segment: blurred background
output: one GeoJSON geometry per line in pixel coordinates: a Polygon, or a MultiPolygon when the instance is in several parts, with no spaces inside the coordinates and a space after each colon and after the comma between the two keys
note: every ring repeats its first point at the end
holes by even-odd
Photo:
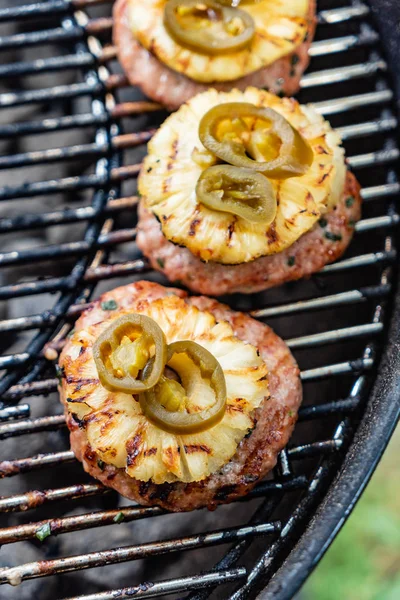
{"type": "Polygon", "coordinates": [[[400,600],[400,476],[399,464],[400,448],[400,427],[393,436],[389,446],[370,483],[346,524],[302,590],[297,600],[400,600]]]}

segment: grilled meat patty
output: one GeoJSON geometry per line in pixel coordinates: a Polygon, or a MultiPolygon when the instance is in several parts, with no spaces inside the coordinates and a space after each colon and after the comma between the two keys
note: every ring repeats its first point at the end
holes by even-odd
{"type": "Polygon", "coordinates": [[[352,173],[348,172],[343,196],[335,208],[327,213],[315,226],[296,241],[292,246],[277,254],[261,257],[252,262],[231,266],[212,262],[204,263],[186,248],[175,245],[164,236],[157,218],[141,203],[139,207],[139,217],[137,243],[144,254],[150,261],[153,268],[164,273],[172,282],[179,281],[194,292],[217,296],[234,292],[251,293],[277,286],[285,282],[302,278],[318,271],[341,256],[349,244],[353,235],[355,222],[360,218],[361,210],[360,186],[352,173]]]}
{"type": "MultiPolygon", "coordinates": [[[[302,398],[302,392],[298,367],[285,343],[266,325],[238,312],[233,311],[214,300],[203,297],[190,298],[180,290],[168,289],[154,283],[144,281],[118,288],[104,295],[85,311],[75,325],[75,332],[82,335],[104,317],[104,302],[114,301],[125,310],[140,311],[141,303],[158,299],[173,293],[185,299],[188,304],[213,314],[218,321],[227,321],[231,326],[236,337],[255,346],[258,350],[269,371],[268,380],[270,397],[264,400],[254,413],[255,427],[240,443],[234,456],[221,470],[200,481],[189,483],[178,482],[159,484],[137,480],[129,477],[124,469],[104,464],[88,442],[84,426],[73,417],[67,405],[66,390],[73,375],[66,370],[66,360],[72,341],[68,341],[60,359],[60,364],[64,369],[60,388],[61,400],[64,404],[67,423],[70,430],[71,447],[77,457],[83,464],[85,470],[106,485],[118,491],[124,496],[145,505],[158,505],[166,509],[178,512],[203,507],[214,508],[219,504],[229,502],[249,492],[276,464],[277,455],[287,443],[296,422],[298,409],[302,398]]],[[[81,381],[75,375],[74,385],[85,385],[83,372],[81,381]]]]}
{"type": "Polygon", "coordinates": [[[309,63],[308,51],[314,35],[316,23],[315,14],[315,0],[310,1],[308,25],[308,33],[304,42],[297,47],[296,51],[255,72],[235,80],[221,83],[201,84],[173,70],[162,63],[136,40],[129,25],[127,13],[127,0],[118,0],[114,5],[113,14],[114,19],[113,40],[118,50],[119,61],[131,84],[140,87],[146,96],[164,105],[170,110],[175,110],[193,96],[212,87],[220,91],[229,91],[233,88],[244,90],[250,86],[268,89],[277,94],[284,94],[290,96],[296,93],[300,86],[300,80],[309,63]]]}

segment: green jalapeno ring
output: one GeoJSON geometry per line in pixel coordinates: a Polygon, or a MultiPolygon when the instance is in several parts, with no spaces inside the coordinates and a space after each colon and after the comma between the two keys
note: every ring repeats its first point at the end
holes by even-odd
{"type": "MultiPolygon", "coordinates": [[[[176,435],[188,435],[208,430],[222,420],[226,409],[226,385],[223,371],[217,359],[203,347],[192,341],[180,341],[169,344],[167,352],[167,365],[176,354],[187,354],[200,369],[203,378],[209,379],[211,387],[215,394],[215,405],[198,413],[190,414],[183,410],[168,410],[162,406],[158,393],[157,386],[140,394],[139,399],[140,405],[145,416],[155,425],[163,430],[176,435]]],[[[176,365],[174,370],[178,372],[176,365]]]]}
{"type": "Polygon", "coordinates": [[[255,170],[272,179],[284,179],[303,175],[309,168],[313,161],[314,154],[308,143],[292,125],[278,112],[268,107],[258,107],[249,103],[232,102],[218,105],[209,110],[200,121],[199,130],[199,137],[204,146],[220,159],[232,165],[255,170]],[[217,135],[218,126],[225,120],[233,121],[237,119],[241,121],[246,118],[266,121],[270,126],[264,135],[262,130],[248,131],[249,144],[234,140],[218,140],[217,135]],[[270,135],[276,136],[280,143],[277,156],[271,160],[255,160],[248,156],[249,152],[262,157],[260,139],[265,138],[265,143],[267,147],[270,135]]]}
{"type": "Polygon", "coordinates": [[[215,165],[204,170],[200,176],[196,186],[197,201],[211,209],[229,213],[243,218],[250,222],[268,225],[274,220],[277,210],[277,204],[273,186],[265,176],[253,170],[241,168],[229,165],[215,165]]]}
{"type": "MultiPolygon", "coordinates": [[[[154,319],[137,313],[124,315],[114,321],[98,338],[93,347],[93,355],[101,384],[112,392],[119,391],[131,394],[137,394],[153,387],[159,380],[164,370],[167,357],[167,346],[164,333],[154,319]],[[149,346],[154,346],[154,361],[151,370],[146,372],[146,377],[139,379],[129,372],[130,364],[121,377],[117,376],[110,360],[111,354],[119,351],[122,338],[137,333],[144,338],[144,343],[149,346]]],[[[129,350],[124,358],[129,362],[129,350]]]]}
{"type": "Polygon", "coordinates": [[[215,55],[237,51],[249,45],[255,35],[255,26],[253,18],[247,13],[239,9],[222,5],[214,0],[168,0],[164,9],[164,25],[169,34],[176,42],[184,47],[206,55],[215,55]],[[209,22],[208,31],[205,26],[196,30],[190,20],[196,17],[196,10],[203,13],[209,22]],[[187,9],[188,13],[186,17],[187,28],[184,27],[184,16],[179,19],[177,12],[180,8],[187,9]],[[214,30],[212,23],[220,22],[224,36],[214,30]],[[242,27],[236,32],[236,23],[240,23],[242,27]]]}

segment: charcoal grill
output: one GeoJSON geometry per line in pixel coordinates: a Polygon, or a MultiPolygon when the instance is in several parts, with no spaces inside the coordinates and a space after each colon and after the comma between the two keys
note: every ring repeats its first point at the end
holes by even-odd
{"type": "Polygon", "coordinates": [[[0,598],[8,598],[7,584],[28,580],[146,558],[152,578],[124,588],[76,594],[71,583],[59,588],[57,598],[88,600],[139,597],[231,598],[289,599],[295,594],[344,522],[373,471],[398,419],[400,406],[400,295],[396,294],[398,214],[396,203],[400,190],[395,170],[398,164],[396,90],[399,59],[397,24],[400,19],[400,9],[395,1],[322,0],[318,2],[320,27],[311,49],[312,65],[303,78],[299,101],[310,102],[341,131],[350,166],[363,185],[363,220],[355,225],[355,239],[345,257],[309,280],[249,297],[234,296],[228,303],[270,323],[287,341],[300,364],[306,398],[290,446],[281,453],[276,471],[239,504],[247,503],[248,523],[236,518],[233,509],[228,528],[219,529],[221,509],[216,511],[212,529],[190,523],[184,536],[163,534],[164,511],[156,507],[144,508],[134,505],[117,507],[116,495],[85,476],[69,448],[62,414],[34,417],[36,397],[49,394],[49,407],[57,403],[54,359],[76,318],[87,304],[98,285],[157,277],[134,248],[136,192],[135,181],[148,139],[166,114],[132,90],[118,68],[115,49],[111,43],[111,5],[109,0],[52,0],[23,4],[5,0],[0,10],[1,94],[0,142],[7,149],[0,158],[0,176],[7,168],[11,183],[0,188],[0,199],[11,215],[0,219],[0,240],[30,238],[40,243],[0,253],[0,267],[8,276],[0,281],[0,299],[7,310],[19,299],[44,295],[46,311],[6,316],[0,322],[2,354],[0,358],[0,439],[21,437],[21,453],[26,439],[54,431],[65,447],[25,458],[0,456],[0,477],[38,478],[43,470],[66,473],[64,485],[35,490],[29,487],[0,498],[3,527],[0,531],[0,545],[29,540],[38,545],[38,531],[52,533],[42,544],[48,559],[0,569],[0,598]],[[159,540],[136,544],[133,528],[132,544],[100,551],[87,547],[86,554],[59,556],[51,545],[54,536],[104,526],[104,539],[122,518],[125,523],[158,517],[159,540]],[[202,548],[209,559],[206,571],[181,572],[161,581],[155,574],[166,559],[202,548]],[[80,136],[84,130],[86,142],[60,146],[58,141],[66,131],[80,136]],[[21,49],[31,48],[31,61],[12,58],[21,49]],[[80,502],[84,504],[80,515],[62,516],[80,502]],[[47,177],[35,179],[37,165],[46,167],[47,177]],[[22,107],[35,107],[28,120],[19,114],[22,107]],[[57,239],[73,225],[74,238],[57,239]],[[55,230],[51,244],[41,234],[55,230]],[[45,47],[52,49],[45,58],[36,58],[45,47]],[[6,121],[11,110],[16,122],[6,121]],[[384,36],[378,35],[383,21],[384,36]],[[59,80],[67,73],[70,81],[59,80]]]}

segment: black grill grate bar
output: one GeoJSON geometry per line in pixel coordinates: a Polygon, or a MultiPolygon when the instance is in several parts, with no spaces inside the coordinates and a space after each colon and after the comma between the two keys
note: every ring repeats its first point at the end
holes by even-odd
{"type": "Polygon", "coordinates": [[[289,456],[292,460],[295,460],[328,454],[335,452],[341,448],[342,444],[342,439],[330,439],[322,441],[318,442],[315,442],[293,448],[289,448],[288,452],[289,456]]]}
{"type": "MultiPolygon", "coordinates": [[[[51,278],[41,281],[37,281],[5,286],[0,287],[0,300],[44,293],[55,292],[60,292],[73,288],[69,278],[64,278],[51,278]]],[[[351,258],[342,260],[325,267],[319,272],[319,276],[327,274],[336,273],[366,266],[390,263],[395,261],[397,255],[396,250],[392,249],[387,251],[380,251],[373,253],[369,253],[351,258]]],[[[151,269],[146,261],[140,259],[129,264],[114,265],[90,271],[85,277],[85,281],[95,281],[106,278],[111,278],[120,275],[125,276],[133,274],[141,274],[146,272],[151,269]]]]}
{"type": "MultiPolygon", "coordinates": [[[[285,340],[290,349],[310,348],[330,343],[335,343],[367,335],[372,336],[380,333],[383,329],[382,323],[368,323],[339,329],[330,330],[316,334],[303,336],[285,340]]],[[[31,357],[28,352],[9,354],[0,357],[0,369],[10,368],[14,368],[22,365],[29,361],[31,357]]],[[[65,339],[57,342],[57,344],[49,344],[48,347],[59,350],[65,345],[65,339]]],[[[42,352],[46,356],[46,349],[42,352]]]]}
{"type": "Polygon", "coordinates": [[[379,41],[379,36],[375,30],[366,29],[357,34],[351,35],[325,40],[313,42],[308,53],[312,58],[316,57],[325,56],[328,54],[334,54],[348,51],[352,49],[375,44],[379,41]]]}
{"type": "MultiPolygon", "coordinates": [[[[39,432],[56,430],[66,426],[64,415],[39,417],[34,419],[30,419],[22,420],[22,414],[19,421],[0,424],[0,439],[30,434],[39,432]]],[[[336,411],[341,412],[348,410],[352,410],[358,405],[358,398],[350,398],[304,408],[300,409],[299,413],[301,420],[307,420],[313,418],[321,417],[336,411]]],[[[13,413],[5,414],[4,420],[9,419],[13,417],[13,413]]],[[[29,405],[23,405],[27,407],[25,416],[29,416],[29,405]]]]}
{"type": "Polygon", "coordinates": [[[67,572],[123,562],[154,556],[158,556],[168,553],[177,552],[231,543],[243,539],[280,533],[280,522],[273,522],[258,525],[232,528],[189,536],[182,538],[165,540],[160,542],[148,543],[137,546],[129,546],[96,552],[50,560],[41,563],[29,563],[16,567],[0,569],[0,584],[16,581],[20,582],[29,579],[67,572]]]}
{"type": "Polygon", "coordinates": [[[101,234],[94,245],[86,241],[71,242],[57,245],[46,246],[41,248],[30,249],[0,254],[0,266],[5,266],[29,263],[32,264],[39,261],[53,260],[57,258],[86,254],[92,249],[97,249],[104,248],[134,240],[136,235],[136,229],[132,228],[128,229],[121,229],[105,234],[101,234]]]}
{"type": "MultiPolygon", "coordinates": [[[[45,526],[49,526],[52,535],[57,535],[73,531],[112,525],[119,519],[128,522],[168,514],[166,511],[157,506],[145,507],[136,504],[131,506],[105,511],[97,511],[76,516],[51,519],[5,528],[0,531],[0,544],[6,544],[35,538],[38,530],[45,526]]],[[[259,483],[245,498],[238,498],[237,501],[244,502],[253,498],[263,497],[267,494],[273,494],[303,489],[307,484],[307,480],[303,475],[282,482],[276,481],[259,483]]]]}
{"type": "MultiPolygon", "coordinates": [[[[268,318],[306,311],[328,308],[341,305],[348,305],[356,303],[360,303],[372,298],[377,298],[385,296],[389,293],[391,288],[390,284],[385,283],[377,286],[371,286],[355,290],[351,290],[337,294],[304,300],[292,303],[269,307],[250,312],[252,316],[258,318],[268,318]]],[[[39,314],[0,321],[0,332],[13,331],[19,331],[44,327],[55,324],[56,319],[50,311],[39,314]]],[[[142,263],[141,259],[120,265],[103,265],[97,268],[104,279],[104,275],[109,276],[119,276],[125,273],[137,272],[137,263],[142,263]]],[[[87,304],[71,306],[65,317],[72,318],[80,314],[80,312],[88,307],[87,304]]]]}
{"type": "MultiPolygon", "coordinates": [[[[103,144],[95,143],[82,144],[70,146],[53,148],[16,154],[0,157],[0,169],[6,169],[60,161],[82,157],[104,156],[108,154],[111,148],[115,149],[122,148],[131,148],[148,142],[154,133],[153,129],[142,132],[116,136],[111,139],[111,143],[105,142],[103,144]]],[[[399,153],[398,149],[394,147],[388,147],[378,151],[348,157],[348,162],[352,168],[359,168],[379,164],[384,164],[398,159],[399,153]]],[[[382,127],[376,122],[369,123],[352,126],[352,134],[347,131],[347,139],[359,136],[358,126],[363,136],[365,128],[373,128],[378,135],[384,127],[388,131],[398,124],[395,120],[386,119],[382,127]]],[[[390,141],[386,141],[386,145],[390,144],[390,141]]]]}
{"type": "Polygon", "coordinates": [[[150,140],[155,131],[152,130],[135,133],[125,135],[117,136],[111,139],[111,143],[105,142],[101,144],[96,142],[36,151],[33,151],[0,157],[0,169],[13,168],[38,164],[44,164],[64,160],[86,157],[106,156],[111,149],[128,148],[132,148],[138,145],[146,143],[150,140]]]}
{"type": "Polygon", "coordinates": [[[378,298],[388,295],[391,289],[390,283],[380,285],[361,288],[358,290],[352,290],[336,294],[314,298],[306,300],[302,300],[297,302],[268,307],[250,312],[252,316],[259,319],[264,318],[270,318],[297,313],[331,308],[337,306],[355,304],[365,302],[373,298],[378,298]]]}
{"type": "Polygon", "coordinates": [[[353,170],[375,166],[381,165],[393,162],[398,160],[400,153],[397,147],[383,149],[378,151],[354,156],[350,156],[347,158],[347,162],[353,170]]]}
{"type": "Polygon", "coordinates": [[[0,108],[11,107],[27,104],[46,102],[51,102],[62,99],[75,98],[86,95],[99,95],[104,91],[104,87],[102,83],[94,82],[88,82],[65,85],[59,85],[52,88],[25,91],[21,92],[9,92],[0,94],[0,108]]]}
{"type": "Polygon", "coordinates": [[[0,478],[9,477],[20,474],[47,467],[51,467],[74,461],[75,457],[72,451],[62,451],[62,452],[42,454],[35,456],[22,459],[18,459],[10,461],[0,461],[0,478]]]}
{"type": "Polygon", "coordinates": [[[64,415],[56,415],[52,416],[40,417],[27,420],[20,420],[4,424],[0,424],[0,440],[16,436],[35,433],[43,431],[48,431],[57,430],[65,426],[65,419],[64,415]]]}
{"type": "Polygon", "coordinates": [[[59,501],[79,499],[95,495],[110,493],[111,489],[103,487],[100,483],[91,483],[89,484],[79,484],[62,488],[43,490],[35,490],[20,494],[0,498],[0,512],[5,512],[24,511],[31,510],[48,503],[59,501]]]}
{"type": "Polygon", "coordinates": [[[396,226],[399,222],[400,216],[396,213],[390,215],[372,218],[363,220],[356,223],[355,228],[357,233],[383,228],[396,226]]]}
{"type": "MultiPolygon", "coordinates": [[[[27,214],[12,218],[3,218],[0,222],[0,233],[6,233],[28,229],[33,229],[88,220],[96,217],[97,213],[93,206],[72,208],[47,213],[35,214],[27,214]]],[[[400,191],[400,187],[399,183],[391,183],[387,184],[365,188],[361,192],[364,201],[371,201],[382,198],[396,196],[400,191]]],[[[137,204],[138,196],[132,196],[123,198],[113,199],[109,201],[102,214],[106,215],[127,209],[131,209],[137,204]]]]}
{"type": "Polygon", "coordinates": [[[354,411],[359,405],[360,400],[359,397],[352,397],[344,399],[322,404],[301,407],[299,411],[299,421],[307,421],[315,419],[319,419],[329,415],[344,414],[354,411]]]}
{"type": "MultiPolygon", "coordinates": [[[[31,229],[43,228],[58,225],[90,220],[98,216],[98,211],[92,206],[74,208],[70,208],[46,213],[34,214],[27,214],[10,218],[4,218],[0,220],[0,234],[31,229]]],[[[138,200],[137,196],[133,196],[117,199],[111,199],[101,214],[106,216],[128,209],[132,209],[136,205],[138,200]]]]}
{"type": "Polygon", "coordinates": [[[339,261],[325,266],[319,273],[319,275],[324,274],[338,273],[339,272],[355,268],[365,267],[367,266],[390,262],[394,262],[397,256],[397,252],[393,249],[392,250],[373,253],[367,253],[339,261]]]}
{"type": "Polygon", "coordinates": [[[0,22],[6,22],[11,20],[31,18],[35,18],[39,16],[44,16],[53,14],[66,12],[70,8],[70,3],[65,0],[50,0],[45,2],[36,2],[26,5],[1,9],[0,10],[0,22]]]}
{"type": "Polygon", "coordinates": [[[29,417],[30,413],[30,405],[26,404],[15,406],[11,406],[0,409],[0,423],[3,421],[7,421],[29,417]]]}
{"type": "MultiPolygon", "coordinates": [[[[126,79],[119,75],[109,76],[109,80],[103,83],[98,82],[80,83],[68,85],[62,85],[36,90],[20,92],[11,92],[0,94],[0,107],[8,107],[21,105],[29,103],[46,102],[52,101],[56,99],[63,99],[76,97],[84,95],[99,94],[107,87],[120,87],[128,85],[126,79]]],[[[338,99],[315,103],[316,107],[325,114],[332,114],[353,109],[369,104],[376,104],[388,102],[393,98],[393,92],[388,89],[338,99]]],[[[312,87],[334,83],[343,79],[339,79],[341,70],[333,69],[324,72],[324,77],[320,79],[314,77],[312,87]],[[328,77],[331,71],[331,79],[328,77]]],[[[364,76],[376,74],[371,66],[372,71],[369,73],[367,68],[364,76]]],[[[352,79],[350,73],[342,81],[348,81],[352,79]]],[[[364,68],[365,62],[359,65],[360,70],[364,68]]],[[[361,77],[356,71],[355,78],[361,77]]],[[[304,77],[307,82],[307,78],[312,76],[308,75],[304,77]]]]}
{"type": "Polygon", "coordinates": [[[29,62],[20,62],[0,65],[0,76],[5,78],[25,75],[38,74],[48,72],[70,69],[79,67],[90,66],[95,63],[95,59],[93,55],[88,52],[49,58],[47,59],[39,59],[29,62]]]}
{"type": "Polygon", "coordinates": [[[370,370],[374,364],[374,360],[367,357],[345,362],[328,365],[302,371],[301,376],[302,381],[314,381],[319,379],[348,374],[358,374],[364,371],[370,370]]]}
{"type": "Polygon", "coordinates": [[[58,43],[68,41],[72,41],[80,39],[85,35],[85,29],[79,26],[75,26],[67,28],[59,27],[50,30],[46,30],[24,33],[20,33],[8,36],[4,36],[0,37],[0,50],[7,50],[13,48],[25,47],[43,44],[58,43]]]}
{"type": "Polygon", "coordinates": [[[351,6],[331,9],[327,10],[320,11],[318,14],[318,22],[321,24],[336,24],[344,22],[353,19],[360,18],[368,16],[370,11],[368,5],[362,2],[357,2],[357,4],[351,6]]]}
{"type": "MultiPolygon", "coordinates": [[[[72,500],[94,495],[110,493],[112,490],[98,483],[92,483],[90,484],[79,484],[72,486],[62,488],[45,490],[44,491],[36,490],[8,497],[0,498],[0,512],[8,512],[32,510],[44,504],[64,500],[72,500]]],[[[264,481],[258,484],[250,493],[250,497],[255,498],[262,497],[268,494],[275,494],[279,492],[293,491],[303,489],[307,486],[307,479],[303,474],[286,480],[274,480],[264,481]]],[[[247,501],[244,497],[241,501],[247,501]]]]}
{"type": "Polygon", "coordinates": [[[130,506],[107,511],[100,511],[56,519],[47,519],[37,522],[4,528],[0,530],[0,544],[7,544],[30,539],[35,539],[37,531],[44,526],[50,527],[51,535],[57,535],[69,532],[105,526],[112,525],[119,521],[129,522],[161,515],[166,513],[157,506],[152,507],[130,506]]]}
{"type": "Polygon", "coordinates": [[[332,100],[322,101],[313,103],[313,107],[323,116],[327,116],[346,112],[369,106],[390,103],[393,99],[393,92],[389,89],[383,89],[367,93],[339,98],[332,100]]]}
{"type": "MultiPolygon", "coordinates": [[[[62,451],[62,452],[42,454],[22,459],[8,460],[0,462],[0,478],[10,477],[40,469],[62,465],[76,460],[74,453],[71,451],[62,451]]],[[[311,456],[317,456],[324,451],[324,447],[327,452],[333,451],[332,440],[326,440],[296,447],[292,447],[288,449],[288,456],[291,458],[300,458],[304,455],[311,456]]],[[[356,360],[351,363],[342,363],[319,368],[329,370],[329,375],[339,375],[345,372],[359,373],[367,368],[368,363],[372,366],[374,360],[365,358],[356,360]],[[335,373],[332,372],[336,369],[335,373]]]]}
{"type": "Polygon", "coordinates": [[[45,119],[37,121],[25,121],[17,123],[7,124],[0,125],[0,138],[7,138],[38,133],[46,133],[67,129],[87,127],[95,125],[103,125],[108,123],[113,115],[117,118],[125,116],[133,116],[149,112],[153,112],[162,108],[154,103],[141,101],[133,102],[117,104],[111,109],[109,114],[105,112],[90,113],[45,119]]]}
{"type": "MultiPolygon", "coordinates": [[[[33,264],[38,262],[51,260],[86,254],[90,248],[95,249],[105,248],[132,241],[136,238],[136,228],[121,229],[105,234],[100,235],[96,243],[92,244],[86,241],[70,242],[57,245],[51,245],[38,248],[15,251],[4,253],[0,253],[0,267],[4,267],[12,265],[19,265],[28,263],[33,264]]],[[[400,218],[396,212],[395,214],[367,219],[358,222],[355,226],[356,233],[361,233],[373,230],[397,226],[400,218]]]]}
{"type": "Polygon", "coordinates": [[[247,573],[245,567],[239,567],[235,569],[223,570],[215,572],[203,573],[199,575],[184,577],[176,579],[165,580],[160,582],[145,582],[136,586],[103,592],[80,596],[71,597],[64,600],[113,600],[117,598],[121,600],[133,598],[149,598],[192,590],[202,589],[214,586],[219,586],[230,582],[239,580],[245,577],[247,573]]]}
{"type": "Polygon", "coordinates": [[[361,192],[362,197],[364,202],[365,201],[377,200],[382,198],[395,196],[400,193],[400,185],[397,181],[393,183],[389,183],[382,185],[373,186],[368,188],[364,188],[361,192]]]}
{"type": "Polygon", "coordinates": [[[383,330],[383,323],[368,323],[366,324],[327,331],[321,333],[287,339],[286,342],[290,349],[297,349],[315,347],[329,343],[335,343],[346,340],[353,339],[367,335],[368,336],[372,336],[382,332],[383,330]]]}
{"type": "Polygon", "coordinates": [[[75,191],[92,188],[98,188],[105,186],[111,182],[116,182],[136,177],[140,169],[140,165],[131,165],[127,167],[120,167],[112,169],[109,176],[104,173],[99,173],[83,176],[69,177],[41,182],[28,183],[11,188],[3,187],[0,191],[0,201],[15,199],[21,199],[30,197],[50,194],[54,193],[75,191]]]}
{"type": "Polygon", "coordinates": [[[302,88],[305,89],[318,87],[324,85],[329,85],[345,81],[374,76],[375,75],[380,72],[385,72],[387,69],[387,65],[385,61],[380,59],[369,62],[331,69],[322,70],[307,74],[302,77],[301,84],[302,88]]]}
{"type": "Polygon", "coordinates": [[[344,140],[356,139],[361,137],[365,137],[388,132],[393,131],[397,128],[398,123],[396,118],[391,114],[389,115],[383,114],[381,118],[376,120],[363,123],[358,123],[346,126],[336,128],[336,132],[339,133],[340,137],[344,140]]]}

